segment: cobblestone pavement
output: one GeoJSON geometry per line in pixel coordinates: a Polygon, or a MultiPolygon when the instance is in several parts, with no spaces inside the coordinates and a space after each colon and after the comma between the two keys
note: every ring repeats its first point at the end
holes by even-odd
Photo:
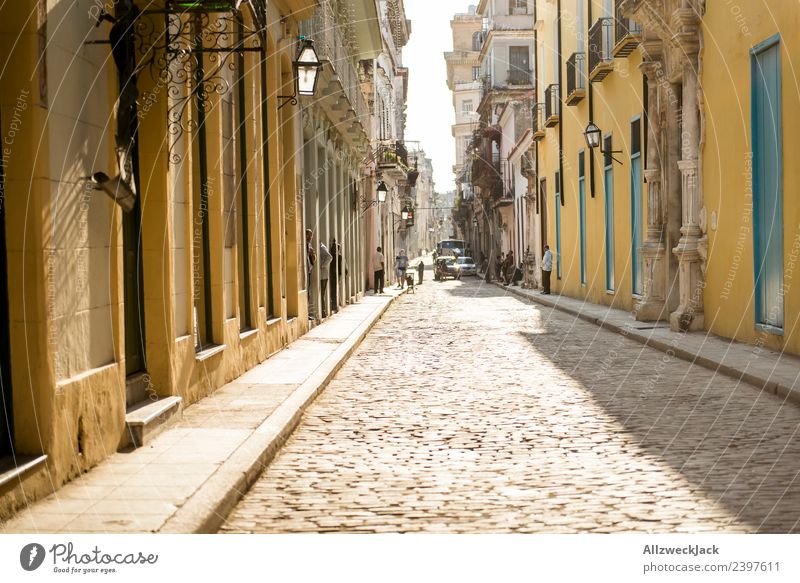
{"type": "Polygon", "coordinates": [[[435,282],[429,279],[413,294],[399,298],[309,411],[298,430],[222,527],[224,532],[696,532],[796,532],[800,530],[800,408],[727,377],[680,360],[560,312],[526,303],[478,280],[435,282]]]}

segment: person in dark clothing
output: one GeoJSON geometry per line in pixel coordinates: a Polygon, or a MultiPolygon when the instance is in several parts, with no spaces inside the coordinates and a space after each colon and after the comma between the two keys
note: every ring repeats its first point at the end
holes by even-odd
{"type": "Polygon", "coordinates": [[[333,259],[331,263],[330,274],[330,295],[331,301],[330,305],[331,309],[331,313],[338,312],[338,282],[341,266],[341,256],[338,250],[338,245],[335,238],[333,238],[330,249],[333,259]]]}
{"type": "Polygon", "coordinates": [[[523,269],[522,271],[523,264],[521,263],[515,267],[513,274],[511,278],[511,285],[516,287],[523,278],[523,269]]]}
{"type": "Polygon", "coordinates": [[[422,260],[421,259],[417,266],[418,278],[418,285],[422,283],[425,266],[422,260]]]}

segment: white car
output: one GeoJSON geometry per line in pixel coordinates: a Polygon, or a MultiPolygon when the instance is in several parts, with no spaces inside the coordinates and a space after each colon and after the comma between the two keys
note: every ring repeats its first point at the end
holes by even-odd
{"type": "Polygon", "coordinates": [[[459,257],[457,260],[458,268],[461,275],[477,275],[477,267],[472,258],[470,257],[459,257]]]}

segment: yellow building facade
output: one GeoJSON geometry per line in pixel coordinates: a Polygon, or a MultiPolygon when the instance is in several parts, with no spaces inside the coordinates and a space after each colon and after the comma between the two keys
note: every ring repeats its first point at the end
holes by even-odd
{"type": "Polygon", "coordinates": [[[316,3],[309,0],[249,1],[236,10],[188,8],[181,2],[150,2],[145,13],[129,14],[130,3],[105,4],[91,0],[42,2],[21,0],[0,7],[2,179],[3,276],[0,298],[4,329],[0,337],[3,419],[0,434],[0,518],[52,491],[126,445],[146,438],[135,421],[153,413],[165,419],[245,372],[308,330],[302,199],[297,193],[302,168],[296,153],[302,131],[294,106],[278,107],[293,90],[292,61],[297,50],[298,21],[312,14],[316,3]],[[123,197],[135,190],[136,206],[127,211],[123,197]]]}
{"type": "Polygon", "coordinates": [[[633,309],[639,291],[634,286],[634,268],[641,270],[640,259],[631,254],[633,228],[640,227],[646,214],[640,206],[637,225],[632,223],[633,187],[639,188],[634,194],[642,198],[645,187],[641,167],[644,129],[643,81],[638,50],[614,56],[613,5],[605,2],[551,2],[540,0],[537,4],[537,105],[535,111],[534,143],[531,156],[537,169],[531,191],[537,193],[536,210],[543,244],[549,244],[554,256],[552,290],[556,292],[623,309],[633,309]],[[588,148],[583,132],[591,121],[601,130],[602,148],[614,152],[613,157],[588,148]],[[606,53],[590,59],[594,38],[590,39],[591,27],[598,31],[606,53]]]}
{"type": "Polygon", "coordinates": [[[795,7],[773,0],[744,3],[706,2],[699,0],[584,0],[539,0],[536,4],[536,99],[531,156],[534,169],[529,190],[536,193],[541,244],[549,244],[554,254],[553,292],[631,311],[638,320],[668,322],[673,331],[705,331],[763,348],[800,354],[800,337],[794,329],[800,310],[800,293],[793,284],[800,256],[800,209],[790,195],[797,179],[783,152],[793,150],[794,128],[800,103],[791,73],[799,15],[795,7]],[[598,146],[590,149],[584,133],[591,122],[599,133],[598,146]]]}
{"type": "Polygon", "coordinates": [[[796,128],[800,119],[800,100],[793,70],[800,55],[797,39],[800,32],[800,12],[795,4],[771,0],[744,3],[706,2],[701,27],[704,40],[701,67],[704,109],[704,141],[702,157],[702,183],[704,195],[704,224],[708,237],[705,298],[706,327],[713,333],[750,343],[757,347],[800,354],[800,334],[796,328],[800,310],[800,273],[800,203],[795,195],[800,177],[789,153],[798,151],[796,128]],[[758,108],[760,85],[772,85],[766,112],[758,108]],[[765,250],[757,241],[767,236],[772,239],[765,250]],[[776,135],[770,133],[773,124],[779,130],[776,135]],[[773,174],[778,179],[764,184],[773,174]],[[767,157],[767,168],[759,159],[767,157]],[[771,135],[765,140],[764,127],[771,135]],[[764,64],[764,56],[773,60],[764,64]]]}

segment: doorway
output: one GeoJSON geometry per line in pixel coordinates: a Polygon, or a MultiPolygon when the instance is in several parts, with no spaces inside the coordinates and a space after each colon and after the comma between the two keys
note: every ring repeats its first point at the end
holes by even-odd
{"type": "Polygon", "coordinates": [[[14,455],[14,433],[12,404],[10,342],[8,297],[7,259],[5,224],[6,207],[5,202],[4,166],[0,160],[0,458],[14,455]]]}
{"type": "Polygon", "coordinates": [[[540,248],[542,255],[544,252],[544,248],[548,243],[547,207],[546,186],[546,179],[542,178],[540,181],[539,187],[540,197],[539,206],[540,204],[540,248]]]}

